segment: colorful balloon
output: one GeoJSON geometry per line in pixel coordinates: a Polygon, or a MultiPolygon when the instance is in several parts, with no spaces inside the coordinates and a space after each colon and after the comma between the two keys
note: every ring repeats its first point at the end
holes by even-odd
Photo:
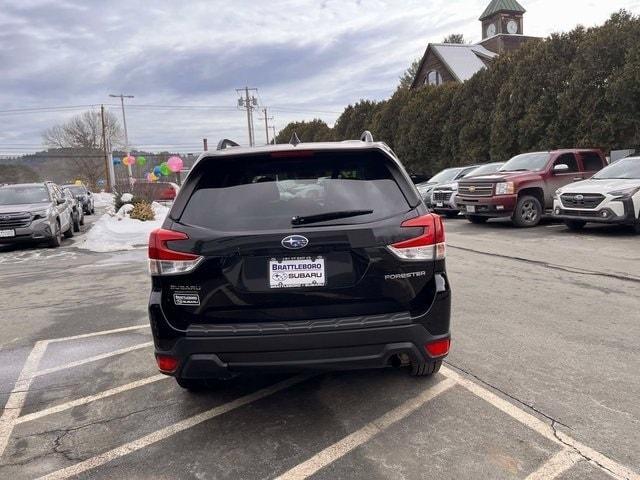
{"type": "Polygon", "coordinates": [[[124,160],[125,165],[129,166],[134,165],[136,161],[135,157],[128,155],[124,160]]]}
{"type": "Polygon", "coordinates": [[[153,182],[157,180],[157,177],[153,174],[155,173],[149,172],[146,177],[148,182],[153,182]]]}
{"type": "Polygon", "coordinates": [[[155,166],[153,170],[153,174],[157,177],[159,177],[161,174],[161,167],[159,166],[155,166]]]}
{"type": "Polygon", "coordinates": [[[120,165],[122,163],[120,158],[117,157],[113,157],[113,165],[120,165]]]}
{"type": "Polygon", "coordinates": [[[168,176],[171,172],[171,171],[167,163],[162,163],[160,166],[160,170],[162,175],[164,176],[168,176]]]}
{"type": "Polygon", "coordinates": [[[176,156],[173,156],[168,159],[167,164],[171,172],[179,172],[183,167],[183,161],[180,157],[176,156]]]}
{"type": "Polygon", "coordinates": [[[138,156],[136,160],[137,165],[142,166],[144,166],[146,163],[146,158],[143,156],[138,156]]]}

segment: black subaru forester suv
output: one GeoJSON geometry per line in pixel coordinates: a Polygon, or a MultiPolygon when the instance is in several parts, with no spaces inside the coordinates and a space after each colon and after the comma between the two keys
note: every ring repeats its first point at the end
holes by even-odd
{"type": "Polygon", "coordinates": [[[243,371],[293,371],[406,366],[413,375],[424,376],[437,372],[450,347],[450,290],[445,268],[444,230],[440,217],[428,211],[398,158],[386,144],[374,142],[367,131],[360,141],[325,143],[297,143],[245,149],[225,139],[215,152],[205,152],[191,170],[163,225],[149,236],[149,253],[152,282],[149,310],[158,367],[162,372],[174,376],[181,387],[200,389],[211,379],[227,378],[243,371]]]}

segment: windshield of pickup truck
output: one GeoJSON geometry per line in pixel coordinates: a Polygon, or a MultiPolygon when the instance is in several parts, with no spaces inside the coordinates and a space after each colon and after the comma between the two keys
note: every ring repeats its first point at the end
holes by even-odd
{"type": "Polygon", "coordinates": [[[613,164],[608,166],[592,177],[592,178],[597,180],[602,179],[640,179],[640,157],[636,157],[634,158],[629,158],[621,160],[613,164]]]}
{"type": "Polygon", "coordinates": [[[462,170],[462,168],[453,168],[444,170],[437,174],[428,181],[428,183],[447,183],[455,179],[462,170]]]}
{"type": "Polygon", "coordinates": [[[44,186],[9,186],[9,187],[0,187],[0,205],[15,205],[50,202],[50,199],[47,190],[44,186]]]}
{"type": "Polygon", "coordinates": [[[506,164],[501,167],[499,171],[502,172],[525,171],[540,171],[545,167],[550,157],[550,153],[546,152],[539,152],[535,153],[529,153],[518,155],[509,160],[506,164]]]}

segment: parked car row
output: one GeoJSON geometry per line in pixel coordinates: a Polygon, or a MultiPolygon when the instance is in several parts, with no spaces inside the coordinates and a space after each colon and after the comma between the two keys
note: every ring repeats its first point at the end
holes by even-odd
{"type": "Polygon", "coordinates": [[[589,222],[631,225],[640,232],[640,157],[627,158],[609,166],[601,151],[593,149],[574,149],[520,154],[503,164],[494,164],[445,170],[426,182],[417,186],[426,204],[436,212],[449,216],[457,216],[461,211],[471,223],[481,224],[492,218],[510,218],[514,225],[520,227],[534,227],[547,215],[563,220],[570,229],[579,229],[589,222]]]}
{"type": "Polygon", "coordinates": [[[83,186],[84,192],[77,193],[70,188],[76,185],[62,187],[52,182],[20,184],[0,186],[0,244],[31,243],[46,243],[51,247],[59,247],[64,237],[68,238],[73,237],[74,233],[80,231],[80,226],[84,224],[84,215],[94,213],[92,194],[83,186]]]}

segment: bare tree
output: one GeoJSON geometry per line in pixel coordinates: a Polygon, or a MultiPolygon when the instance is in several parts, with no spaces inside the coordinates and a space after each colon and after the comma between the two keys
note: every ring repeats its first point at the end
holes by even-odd
{"type": "MultiPolygon", "coordinates": [[[[76,178],[80,178],[95,188],[98,180],[105,176],[104,167],[102,128],[100,112],[87,111],[73,117],[67,122],[52,126],[43,133],[43,141],[48,147],[60,149],[59,153],[63,155],[73,167],[76,178]]],[[[121,145],[123,141],[123,133],[117,118],[111,112],[105,112],[105,128],[108,147],[121,145]]]]}
{"type": "Polygon", "coordinates": [[[464,37],[464,35],[459,33],[457,34],[453,33],[455,34],[451,34],[444,38],[443,43],[454,44],[466,44],[467,42],[464,37]]]}

